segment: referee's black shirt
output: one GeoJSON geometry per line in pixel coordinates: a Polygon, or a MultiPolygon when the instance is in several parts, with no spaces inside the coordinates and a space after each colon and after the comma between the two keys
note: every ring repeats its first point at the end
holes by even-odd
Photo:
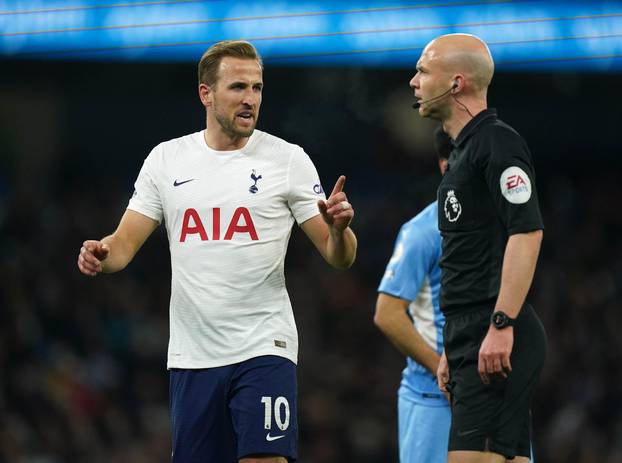
{"type": "Polygon", "coordinates": [[[452,313],[472,307],[495,303],[500,288],[502,264],[508,235],[544,229],[538,202],[532,158],[525,142],[517,132],[497,118],[496,110],[488,109],[478,114],[462,129],[454,143],[454,148],[449,159],[448,169],[442,179],[438,192],[438,206],[439,226],[442,236],[442,254],[440,265],[442,271],[440,305],[444,313],[452,313]]]}

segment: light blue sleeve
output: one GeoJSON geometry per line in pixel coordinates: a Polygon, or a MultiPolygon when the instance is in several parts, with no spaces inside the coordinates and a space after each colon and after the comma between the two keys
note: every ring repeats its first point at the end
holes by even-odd
{"type": "Polygon", "coordinates": [[[420,289],[433,264],[437,251],[434,239],[434,229],[422,221],[412,220],[401,227],[394,248],[393,254],[387,266],[377,291],[409,301],[415,300],[420,289]]]}

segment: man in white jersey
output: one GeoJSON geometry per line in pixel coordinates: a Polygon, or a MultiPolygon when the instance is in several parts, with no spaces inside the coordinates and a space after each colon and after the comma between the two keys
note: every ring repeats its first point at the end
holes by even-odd
{"type": "Polygon", "coordinates": [[[262,98],[262,62],[254,47],[248,42],[228,41],[215,44],[203,56],[199,64],[199,97],[207,112],[206,130],[159,144],[146,159],[135,184],[135,192],[115,232],[99,241],[85,240],[77,260],[80,271],[88,276],[119,271],[128,264],[151,233],[163,220],[169,237],[172,269],[168,362],[170,386],[174,463],[283,463],[297,459],[296,368],[298,343],[296,327],[284,280],[284,258],[293,223],[298,223],[328,263],[337,268],[349,268],[355,259],[357,241],[349,225],[355,213],[342,189],[346,178],[341,175],[327,201],[315,167],[302,148],[255,129],[262,98]]]}
{"type": "MultiPolygon", "coordinates": [[[[398,392],[398,438],[400,463],[445,463],[447,459],[448,440],[451,417],[449,402],[440,390],[436,381],[436,373],[443,348],[442,332],[445,320],[439,306],[441,238],[438,227],[437,202],[435,201],[402,226],[398,235],[393,253],[378,289],[378,296],[374,321],[379,328],[407,359],[407,363],[398,392]]],[[[441,174],[445,172],[452,147],[451,139],[439,128],[434,136],[441,174]]]]}

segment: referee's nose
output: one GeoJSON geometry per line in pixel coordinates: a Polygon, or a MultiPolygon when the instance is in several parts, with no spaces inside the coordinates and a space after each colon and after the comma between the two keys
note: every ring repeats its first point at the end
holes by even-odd
{"type": "Polygon", "coordinates": [[[417,72],[411,79],[409,83],[410,88],[414,89],[418,89],[419,87],[419,72],[417,72]]]}

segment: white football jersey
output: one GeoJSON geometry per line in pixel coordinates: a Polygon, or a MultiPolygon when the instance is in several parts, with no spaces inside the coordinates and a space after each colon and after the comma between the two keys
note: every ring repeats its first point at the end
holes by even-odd
{"type": "Polygon", "coordinates": [[[167,368],[207,368],[232,364],[262,355],[277,355],[297,362],[298,344],[297,331],[284,277],[284,259],[294,219],[299,224],[319,214],[316,201],[325,197],[316,169],[303,148],[256,129],[243,149],[224,152],[210,149],[204,140],[202,131],[162,143],[153,149],[145,161],[135,184],[135,191],[128,208],[160,222],[164,219],[170,245],[172,280],[170,307],[170,335],[167,368]]]}

